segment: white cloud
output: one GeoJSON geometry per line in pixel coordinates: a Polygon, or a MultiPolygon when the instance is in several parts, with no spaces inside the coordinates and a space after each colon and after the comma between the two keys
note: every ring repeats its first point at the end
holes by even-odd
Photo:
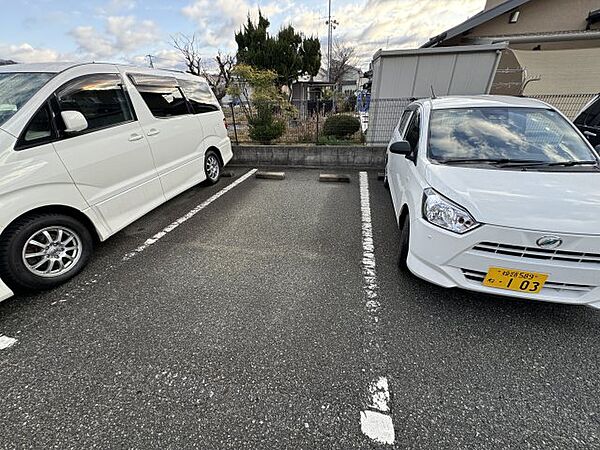
{"type": "Polygon", "coordinates": [[[38,48],[34,47],[28,43],[24,43],[16,45],[0,44],[0,57],[3,59],[10,59],[22,63],[51,62],[62,61],[72,59],[62,54],[52,49],[44,48],[38,48]]]}
{"type": "MultiPolygon", "coordinates": [[[[417,47],[433,36],[463,21],[483,8],[486,0],[353,0],[347,3],[334,2],[333,14],[339,24],[333,35],[336,39],[355,48],[361,60],[361,66],[365,68],[378,48],[398,48],[417,47]]],[[[27,42],[0,44],[0,58],[10,58],[24,62],[70,60],[113,60],[147,64],[143,54],[155,53],[157,66],[178,68],[182,65],[177,52],[169,47],[167,38],[154,21],[137,19],[132,13],[143,8],[157,10],[158,6],[135,0],[105,0],[103,6],[94,10],[104,22],[102,26],[89,26],[83,21],[69,32],[78,47],[72,51],[67,49],[65,54],[48,47],[38,47],[27,42]]],[[[187,5],[180,9],[183,16],[191,21],[200,39],[201,52],[207,61],[219,50],[234,53],[237,47],[234,40],[234,35],[246,21],[249,14],[254,21],[259,7],[271,22],[270,32],[275,34],[282,25],[290,23],[298,30],[308,35],[316,35],[321,39],[322,45],[326,46],[327,30],[324,17],[327,7],[325,2],[321,8],[296,0],[187,0],[187,5]]],[[[169,33],[186,32],[185,25],[179,24],[176,29],[170,29],[169,33]]],[[[159,8],[178,8],[174,3],[164,2],[159,8]]]]}
{"type": "MultiPolygon", "coordinates": [[[[169,69],[186,70],[185,65],[181,56],[180,52],[174,49],[164,49],[154,53],[153,58],[153,63],[156,68],[169,69]]],[[[147,55],[136,55],[130,59],[130,63],[139,66],[148,66],[149,63],[147,55]]]]}
{"type": "Polygon", "coordinates": [[[78,46],[78,52],[90,59],[121,57],[126,57],[132,52],[142,47],[160,42],[160,32],[158,26],[153,22],[148,20],[140,21],[132,16],[108,16],[106,20],[106,26],[103,33],[91,26],[78,26],[70,32],[78,46]]]}
{"type": "MultiPolygon", "coordinates": [[[[355,47],[363,66],[367,66],[376,50],[382,48],[412,48],[420,46],[430,38],[459,23],[483,9],[486,0],[421,0],[417,2],[410,0],[363,0],[335,8],[332,14],[339,24],[334,32],[334,38],[348,45],[355,47]]],[[[324,47],[327,43],[327,27],[324,20],[315,11],[304,6],[299,6],[293,15],[286,17],[285,21],[291,23],[298,29],[307,34],[318,34],[324,47]]]]}
{"type": "Polygon", "coordinates": [[[207,48],[231,50],[235,48],[234,35],[246,21],[249,13],[253,20],[257,19],[259,7],[265,17],[270,19],[295,7],[292,0],[282,0],[269,3],[250,3],[245,0],[221,0],[216,2],[212,0],[197,0],[182,9],[182,13],[196,24],[201,40],[201,44],[207,48]]]}
{"type": "MultiPolygon", "coordinates": [[[[334,37],[347,45],[354,46],[361,61],[361,65],[366,67],[377,49],[382,48],[419,47],[431,37],[463,21],[484,8],[485,0],[360,0],[342,4],[334,4],[333,15],[339,24],[334,32],[334,37]]],[[[235,52],[236,48],[234,34],[246,20],[249,11],[255,21],[259,4],[248,0],[196,0],[182,9],[182,13],[196,24],[202,45],[206,47],[206,52],[214,52],[218,49],[235,52]]],[[[295,0],[260,2],[260,8],[271,23],[270,32],[275,33],[281,25],[290,23],[298,30],[307,35],[319,36],[324,47],[327,45],[327,28],[325,20],[326,5],[318,11],[314,6],[295,0]]]]}

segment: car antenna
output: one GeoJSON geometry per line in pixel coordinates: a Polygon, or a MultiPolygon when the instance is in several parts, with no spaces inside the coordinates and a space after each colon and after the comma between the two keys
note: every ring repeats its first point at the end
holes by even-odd
{"type": "Polygon", "coordinates": [[[432,99],[437,99],[437,97],[434,91],[433,85],[430,85],[431,89],[432,99]]]}

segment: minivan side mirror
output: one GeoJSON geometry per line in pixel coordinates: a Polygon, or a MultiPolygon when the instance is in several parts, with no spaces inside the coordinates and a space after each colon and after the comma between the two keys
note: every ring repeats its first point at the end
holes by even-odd
{"type": "Polygon", "coordinates": [[[407,156],[408,155],[412,152],[411,144],[407,141],[403,140],[402,141],[398,141],[391,144],[390,148],[390,152],[394,154],[403,155],[407,156]]]}
{"type": "Polygon", "coordinates": [[[88,128],[88,123],[86,119],[82,113],[78,111],[64,111],[60,113],[66,127],[65,132],[70,133],[74,133],[82,131],[88,128]]]}

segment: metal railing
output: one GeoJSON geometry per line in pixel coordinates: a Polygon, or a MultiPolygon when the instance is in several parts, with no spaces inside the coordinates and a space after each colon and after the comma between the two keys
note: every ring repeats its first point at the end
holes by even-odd
{"type": "MultiPolygon", "coordinates": [[[[290,105],[281,105],[280,103],[262,104],[263,108],[268,108],[273,121],[283,123],[284,133],[271,142],[276,143],[300,144],[304,143],[311,144],[358,144],[364,142],[364,135],[360,129],[350,132],[338,137],[329,136],[324,133],[324,126],[329,117],[340,114],[348,115],[356,118],[356,121],[360,122],[359,114],[350,107],[342,102],[336,104],[331,100],[323,100],[319,101],[292,101],[290,105]]],[[[252,114],[256,114],[258,109],[245,105],[238,105],[230,104],[222,107],[227,121],[230,138],[237,144],[255,142],[252,138],[252,122],[247,118],[249,107],[252,114]]]]}
{"type": "MultiPolygon", "coordinates": [[[[395,99],[371,99],[368,112],[358,112],[352,106],[340,103],[336,104],[331,100],[309,101],[292,101],[292,108],[283,108],[278,104],[272,104],[271,111],[274,119],[281,121],[285,124],[285,132],[273,142],[288,144],[351,144],[384,145],[388,143],[394,129],[406,108],[415,98],[397,98],[395,99]],[[346,114],[357,118],[362,123],[361,129],[342,138],[327,136],[324,132],[324,125],[327,119],[335,114],[346,114]]],[[[559,110],[570,119],[574,120],[583,107],[597,94],[555,94],[533,95],[529,97],[546,102],[559,110]]],[[[229,133],[233,142],[240,143],[255,142],[251,139],[250,126],[241,106],[229,105],[223,108],[229,125],[229,133]]]]}

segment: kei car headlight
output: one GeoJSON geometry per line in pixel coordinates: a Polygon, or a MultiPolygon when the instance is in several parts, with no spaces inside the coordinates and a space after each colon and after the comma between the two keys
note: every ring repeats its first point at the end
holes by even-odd
{"type": "Polygon", "coordinates": [[[423,209],[423,218],[432,224],[455,233],[463,234],[478,227],[480,225],[471,215],[468,211],[435,191],[434,189],[428,188],[424,190],[423,209]]]}

